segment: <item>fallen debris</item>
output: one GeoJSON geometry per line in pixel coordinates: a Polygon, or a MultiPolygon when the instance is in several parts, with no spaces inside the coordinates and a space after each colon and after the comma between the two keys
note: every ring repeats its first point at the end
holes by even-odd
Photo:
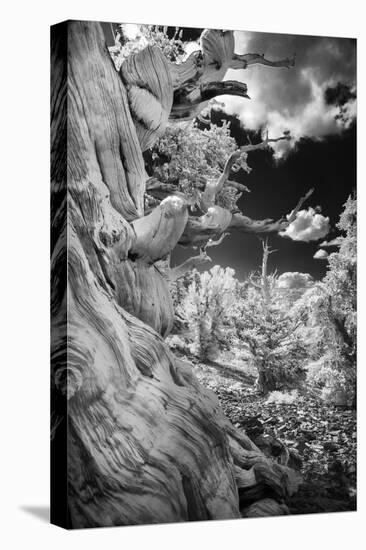
{"type": "Polygon", "coordinates": [[[356,510],[356,412],[325,403],[306,393],[299,395],[295,402],[289,404],[273,402],[262,397],[247,381],[239,382],[236,374],[231,380],[226,366],[225,375],[220,375],[218,366],[214,367],[197,362],[194,367],[195,373],[202,383],[216,393],[226,414],[237,428],[242,428],[264,453],[281,463],[286,459],[289,466],[301,471],[303,482],[299,490],[288,503],[291,513],[297,514],[356,510]]]}

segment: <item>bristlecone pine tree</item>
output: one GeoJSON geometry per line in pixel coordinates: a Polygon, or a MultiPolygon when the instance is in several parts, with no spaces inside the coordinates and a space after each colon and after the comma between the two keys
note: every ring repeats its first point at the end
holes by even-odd
{"type": "MultiPolygon", "coordinates": [[[[326,399],[339,405],[356,405],[356,372],[357,338],[356,322],[357,318],[357,304],[356,300],[357,288],[357,205],[356,198],[350,196],[345,204],[337,226],[341,233],[333,242],[335,247],[339,245],[339,250],[329,255],[327,275],[305,293],[294,308],[293,316],[301,321],[302,338],[308,348],[308,356],[313,360],[308,369],[308,381],[321,389],[326,399]]],[[[325,246],[332,245],[325,242],[325,246]]]]}
{"type": "Polygon", "coordinates": [[[296,489],[297,479],[289,469],[264,457],[244,433],[236,430],[224,416],[216,398],[195,380],[190,365],[176,358],[163,340],[173,324],[173,310],[169,287],[169,255],[177,243],[206,245],[209,238],[215,239],[232,230],[262,232],[283,230],[292,219],[255,221],[216,204],[216,196],[226,183],[232,167],[253,149],[267,147],[271,140],[233,152],[216,182],[208,181],[201,195],[199,216],[192,216],[184,193],[169,194],[147,214],[144,210],[146,175],[142,152],[153,145],[166,128],[169,119],[191,119],[213,96],[230,93],[246,97],[246,85],[233,81],[221,82],[228,68],[243,69],[254,62],[277,67],[291,67],[292,59],[272,63],[259,54],[236,55],[232,32],[204,31],[200,49],[179,65],[168,61],[158,47],[149,47],[126,58],[117,72],[107,48],[100,24],[88,22],[68,22],[52,28],[52,92],[51,103],[52,136],[52,380],[52,460],[59,465],[53,471],[52,521],[72,528],[227,518],[288,513],[285,498],[296,489]]]}
{"type": "Polygon", "coordinates": [[[234,332],[234,325],[232,321],[237,298],[237,290],[238,282],[234,276],[234,270],[230,268],[224,269],[217,265],[201,274],[197,274],[189,284],[186,292],[177,308],[177,316],[183,321],[186,328],[186,332],[192,340],[191,351],[203,360],[216,360],[220,350],[227,347],[234,332]]]}
{"type": "Polygon", "coordinates": [[[299,323],[289,313],[288,308],[284,307],[282,298],[277,292],[277,278],[275,274],[268,274],[268,256],[276,250],[271,250],[267,241],[263,241],[263,250],[262,269],[259,277],[250,277],[243,298],[240,302],[240,312],[237,321],[238,330],[240,338],[247,344],[258,372],[257,385],[259,390],[264,394],[277,390],[281,391],[297,388],[304,381],[306,376],[304,366],[307,351],[297,330],[299,323]]]}

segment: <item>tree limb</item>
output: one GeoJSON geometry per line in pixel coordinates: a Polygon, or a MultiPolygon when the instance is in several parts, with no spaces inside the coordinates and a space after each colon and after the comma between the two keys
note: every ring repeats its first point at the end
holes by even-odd
{"type": "Polygon", "coordinates": [[[313,193],[313,189],[310,189],[299,201],[295,208],[287,218],[282,217],[278,220],[274,220],[270,218],[259,220],[254,220],[239,212],[232,213],[225,209],[216,205],[210,208],[204,216],[197,217],[189,216],[186,226],[179,240],[179,244],[183,246],[207,246],[208,241],[214,239],[220,239],[225,231],[228,235],[234,230],[246,233],[258,234],[277,233],[285,230],[288,226],[296,217],[297,212],[299,211],[303,204],[313,193]]]}
{"type": "Polygon", "coordinates": [[[260,290],[262,289],[262,285],[256,281],[254,279],[254,274],[251,273],[249,276],[248,281],[249,284],[258,290],[260,290]]]}
{"type": "Polygon", "coordinates": [[[227,187],[231,187],[235,188],[240,191],[250,193],[250,189],[246,186],[244,184],[231,180],[227,180],[226,184],[224,185],[227,187]]]}
{"type": "Polygon", "coordinates": [[[269,218],[261,220],[254,220],[240,213],[234,213],[228,230],[234,229],[246,233],[253,233],[257,234],[264,233],[269,233],[282,231],[283,229],[287,227],[287,222],[283,218],[276,221],[269,218]]]}
{"type": "Polygon", "coordinates": [[[186,225],[188,217],[187,206],[187,202],[182,194],[176,194],[165,199],[149,214],[143,217],[136,219],[132,224],[136,237],[130,251],[131,258],[140,259],[148,263],[153,263],[163,258],[173,250],[182,234],[186,225]]]}
{"type": "Polygon", "coordinates": [[[288,141],[291,139],[289,132],[286,132],[281,136],[277,138],[268,138],[268,130],[265,139],[259,143],[255,144],[250,143],[246,145],[241,147],[236,151],[232,154],[225,166],[224,171],[223,178],[225,174],[227,179],[228,179],[230,171],[237,172],[242,168],[244,170],[248,173],[250,173],[251,169],[246,162],[247,154],[253,151],[266,149],[270,143],[275,143],[283,140],[288,141]],[[229,173],[226,172],[229,168],[229,173]]]}
{"type": "Polygon", "coordinates": [[[171,63],[169,68],[174,91],[174,104],[170,115],[170,119],[189,119],[197,115],[204,102],[216,96],[224,94],[238,95],[248,98],[246,86],[238,87],[238,83],[233,82],[231,86],[228,81],[223,81],[228,69],[245,69],[249,66],[257,64],[273,67],[285,67],[289,68],[294,66],[295,57],[272,61],[257,53],[239,54],[234,53],[235,42],[233,31],[222,31],[211,29],[203,32],[201,36],[201,50],[193,52],[183,63],[177,64],[171,63]]]}
{"type": "MultiPolygon", "coordinates": [[[[217,194],[222,190],[225,184],[227,184],[231,171],[237,171],[241,168],[249,173],[251,170],[246,161],[247,154],[252,151],[264,149],[268,147],[270,143],[291,139],[290,135],[287,133],[277,138],[268,138],[268,131],[266,137],[262,142],[255,144],[248,144],[241,147],[232,153],[227,159],[222,173],[216,182],[208,181],[204,191],[202,194],[200,202],[200,207],[203,212],[207,212],[210,207],[214,206],[217,194]]],[[[248,189],[244,186],[235,182],[230,182],[231,186],[235,187],[238,189],[247,191],[248,189]]]]}
{"type": "Polygon", "coordinates": [[[208,241],[205,246],[205,248],[209,247],[216,246],[222,243],[225,238],[225,237],[229,235],[230,234],[226,232],[224,233],[223,233],[219,239],[215,240],[211,238],[208,241]]]}
{"type": "Polygon", "coordinates": [[[219,178],[215,182],[209,181],[206,184],[204,192],[202,194],[200,201],[200,207],[203,212],[207,212],[209,208],[215,205],[216,196],[223,188],[229,177],[231,170],[234,165],[239,159],[242,153],[238,150],[232,153],[229,157],[226,162],[222,173],[219,178]]]}
{"type": "Polygon", "coordinates": [[[315,188],[311,188],[303,197],[301,197],[297,205],[287,218],[287,220],[288,224],[292,223],[295,219],[297,214],[306,200],[313,194],[315,188]]]}
{"type": "Polygon", "coordinates": [[[268,135],[268,130],[266,133],[266,138],[261,142],[257,144],[251,144],[251,143],[241,147],[240,148],[241,153],[247,153],[255,150],[264,149],[269,146],[270,143],[273,143],[284,140],[288,141],[291,140],[291,136],[290,136],[289,132],[286,132],[281,136],[277,138],[269,138],[268,135]]]}
{"type": "Polygon", "coordinates": [[[299,201],[295,208],[286,219],[282,218],[276,221],[271,219],[257,220],[253,220],[246,216],[240,213],[233,214],[228,230],[235,229],[242,232],[249,233],[268,233],[284,231],[294,220],[297,214],[306,200],[312,195],[314,189],[310,189],[299,201]]]}
{"type": "Polygon", "coordinates": [[[200,254],[196,256],[191,257],[186,260],[181,264],[175,267],[170,270],[170,277],[171,281],[175,281],[183,276],[189,271],[193,270],[199,266],[212,261],[212,260],[206,253],[205,249],[200,249],[200,254]]]}
{"type": "Polygon", "coordinates": [[[244,69],[251,65],[262,65],[279,68],[280,67],[290,68],[294,67],[295,63],[295,54],[290,58],[288,57],[280,60],[274,61],[269,60],[264,57],[264,54],[251,53],[245,54],[238,54],[234,53],[230,66],[230,68],[235,69],[244,69]]]}
{"type": "Polygon", "coordinates": [[[162,191],[165,193],[173,193],[177,191],[178,189],[177,185],[170,183],[164,183],[154,177],[150,177],[146,182],[146,190],[149,191],[162,191]]]}

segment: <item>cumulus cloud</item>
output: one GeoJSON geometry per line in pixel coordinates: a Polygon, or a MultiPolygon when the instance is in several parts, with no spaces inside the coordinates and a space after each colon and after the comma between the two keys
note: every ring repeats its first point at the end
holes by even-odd
{"type": "Polygon", "coordinates": [[[278,288],[289,289],[303,289],[312,286],[314,280],[312,276],[308,273],[294,272],[286,272],[278,277],[277,284],[278,288]]]}
{"type": "Polygon", "coordinates": [[[317,250],[313,257],[314,259],[321,260],[327,260],[328,256],[329,256],[327,252],[324,250],[321,249],[317,250]]]}
{"type": "Polygon", "coordinates": [[[340,246],[342,242],[342,238],[341,237],[337,237],[329,241],[323,241],[323,242],[319,244],[319,246],[324,248],[329,247],[336,247],[340,246]]]}
{"type": "MultiPolygon", "coordinates": [[[[286,230],[281,232],[280,235],[296,241],[304,241],[306,242],[315,241],[325,237],[328,233],[330,229],[329,221],[329,217],[325,217],[315,209],[310,207],[306,210],[301,210],[297,213],[294,221],[290,223],[286,230]]],[[[289,220],[291,214],[287,216],[289,220]]]]}
{"type": "MultiPolygon", "coordinates": [[[[302,137],[320,138],[326,135],[338,133],[351,124],[356,115],[356,41],[351,39],[262,33],[238,31],[235,33],[236,53],[264,53],[268,59],[279,59],[290,56],[296,51],[296,63],[294,69],[272,68],[258,65],[239,71],[229,70],[225,78],[239,80],[247,84],[250,101],[235,97],[223,96],[226,112],[238,115],[245,127],[254,131],[266,125],[273,136],[280,135],[287,128],[296,140],[302,137]]],[[[280,142],[274,146],[278,156],[291,145],[285,142],[280,142]]]]}

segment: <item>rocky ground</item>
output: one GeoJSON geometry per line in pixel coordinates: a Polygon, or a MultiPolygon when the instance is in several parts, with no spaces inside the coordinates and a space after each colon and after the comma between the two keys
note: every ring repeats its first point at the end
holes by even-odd
{"type": "Polygon", "coordinates": [[[216,393],[226,414],[239,429],[243,429],[266,454],[279,461],[284,460],[284,452],[289,453],[291,465],[302,472],[303,482],[299,490],[288,503],[291,513],[297,514],[356,510],[356,414],[354,410],[341,409],[327,404],[305,392],[299,394],[294,402],[288,404],[270,401],[262,396],[255,390],[253,373],[244,373],[237,369],[215,363],[203,364],[195,361],[194,370],[201,383],[216,393]]]}

